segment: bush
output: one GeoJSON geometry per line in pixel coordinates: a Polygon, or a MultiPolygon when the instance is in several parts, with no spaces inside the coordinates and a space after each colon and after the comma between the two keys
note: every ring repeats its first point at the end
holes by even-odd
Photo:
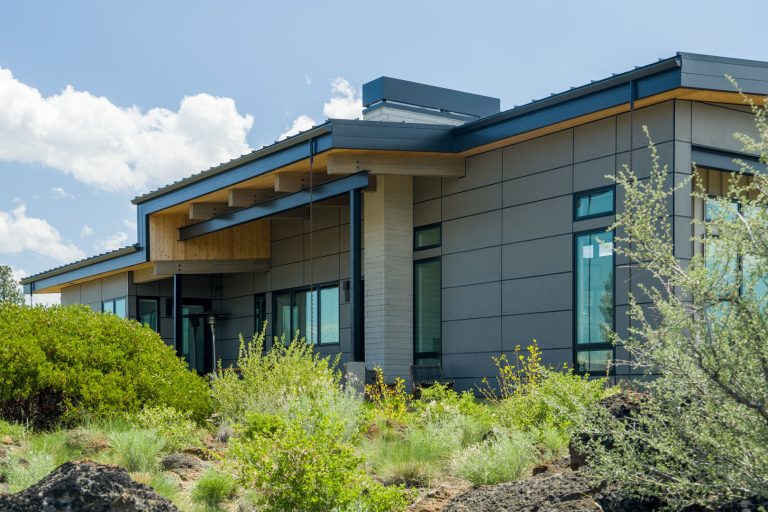
{"type": "Polygon", "coordinates": [[[109,460],[114,464],[122,467],[131,472],[151,472],[155,470],[160,456],[164,450],[164,442],[156,432],[147,430],[133,430],[124,432],[115,432],[110,435],[111,448],[109,452],[109,460]]]}
{"type": "MultiPolygon", "coordinates": [[[[635,169],[625,168],[616,178],[624,193],[624,209],[616,217],[615,251],[635,263],[648,280],[640,288],[642,296],[629,296],[630,336],[624,342],[632,357],[632,364],[643,373],[661,374],[646,386],[649,398],[632,422],[598,417],[593,444],[592,471],[603,478],[610,479],[635,496],[660,498],[670,508],[716,508],[750,497],[768,498],[768,315],[766,293],[768,275],[768,175],[762,167],[744,162],[720,187],[722,197],[711,197],[698,173],[693,173],[695,202],[707,208],[709,214],[694,222],[696,254],[689,260],[681,261],[676,250],[678,237],[667,213],[679,189],[685,190],[687,179],[671,188],[668,180],[670,169],[660,165],[658,150],[650,143],[652,162],[649,179],[639,179],[635,169]],[[611,450],[602,445],[600,438],[611,440],[611,450]]],[[[736,134],[746,153],[759,154],[761,162],[768,162],[768,110],[753,105],[757,139],[736,134]]]]}
{"type": "Polygon", "coordinates": [[[378,413],[390,423],[401,424],[405,421],[405,416],[412,399],[411,395],[405,392],[405,381],[401,378],[396,378],[394,384],[391,386],[385,382],[383,371],[380,367],[374,368],[374,382],[365,386],[366,395],[375,408],[378,413]]]}
{"type": "Polygon", "coordinates": [[[204,506],[208,509],[218,509],[222,503],[234,497],[237,490],[237,484],[234,479],[230,476],[210,468],[197,482],[192,492],[192,500],[197,503],[204,506]]]}
{"type": "Polygon", "coordinates": [[[264,333],[256,335],[247,345],[242,339],[238,360],[239,373],[219,368],[217,380],[213,383],[212,392],[214,409],[223,422],[234,424],[242,421],[250,413],[278,414],[286,419],[304,422],[308,429],[314,428],[308,423],[324,418],[333,417],[335,422],[343,422],[342,435],[345,440],[358,434],[363,410],[362,398],[350,388],[342,390],[341,373],[337,368],[339,358],[326,358],[315,352],[312,347],[297,337],[287,347],[280,341],[273,344],[269,351],[264,352],[264,333]]]}
{"type": "Polygon", "coordinates": [[[108,415],[137,412],[144,405],[166,405],[191,414],[192,418],[201,422],[210,412],[207,386],[204,380],[189,370],[171,348],[166,346],[154,331],[135,322],[97,313],[84,306],[24,307],[2,302],[0,306],[0,365],[3,369],[0,379],[0,416],[10,420],[27,421],[37,426],[49,426],[62,419],[68,423],[80,420],[87,415],[108,415]]]}
{"type": "Polygon", "coordinates": [[[476,485],[485,484],[496,484],[516,480],[523,476],[537,460],[537,452],[530,439],[525,435],[516,431],[505,432],[497,431],[493,436],[484,442],[470,446],[457,455],[453,464],[456,474],[476,485]]]}
{"type": "Polygon", "coordinates": [[[529,431],[549,427],[567,435],[585,412],[593,408],[601,398],[615,391],[606,389],[605,379],[596,379],[575,374],[570,370],[559,371],[549,370],[541,370],[541,378],[537,384],[528,388],[524,394],[513,395],[499,403],[497,413],[503,425],[522,431],[529,431]]]}
{"type": "Polygon", "coordinates": [[[200,447],[202,443],[200,437],[200,431],[197,425],[191,420],[189,411],[182,413],[171,407],[163,406],[145,407],[135,416],[135,422],[140,428],[156,431],[164,441],[167,451],[178,451],[190,447],[200,447]]]}
{"type": "Polygon", "coordinates": [[[362,460],[356,455],[354,447],[343,440],[341,424],[331,422],[327,417],[315,420],[312,434],[296,421],[287,421],[278,415],[259,413],[250,413],[242,429],[241,436],[233,440],[230,452],[240,481],[244,486],[261,490],[266,510],[280,511],[284,510],[321,511],[345,509],[357,503],[366,510],[368,497],[376,498],[378,510],[394,510],[404,503],[397,493],[386,493],[380,489],[378,484],[367,477],[361,467],[362,460]],[[389,501],[381,502],[384,497],[389,497],[389,501]]]}

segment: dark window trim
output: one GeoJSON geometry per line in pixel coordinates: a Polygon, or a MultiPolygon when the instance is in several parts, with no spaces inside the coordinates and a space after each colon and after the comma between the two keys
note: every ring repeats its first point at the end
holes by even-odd
{"type": "Polygon", "coordinates": [[[412,283],[414,294],[412,301],[413,305],[412,312],[412,318],[413,330],[412,334],[413,364],[418,357],[438,357],[442,368],[443,354],[442,350],[443,342],[442,329],[443,325],[442,314],[443,310],[442,283],[442,256],[435,256],[413,261],[413,270],[412,283]],[[429,263],[436,261],[440,263],[440,347],[440,352],[417,352],[416,347],[416,299],[415,295],[416,285],[416,276],[415,267],[419,264],[429,263]]]}
{"type": "MultiPolygon", "coordinates": [[[[266,292],[254,294],[253,312],[254,314],[254,334],[260,334],[263,327],[263,322],[260,324],[257,313],[257,302],[259,298],[263,298],[263,308],[264,306],[263,319],[265,321],[270,321],[269,316],[266,311],[267,300],[267,296],[266,292]]],[[[266,346],[266,339],[265,344],[266,346]]]]}
{"type": "Polygon", "coordinates": [[[141,301],[151,300],[155,302],[157,307],[156,311],[157,313],[157,329],[155,329],[155,332],[160,333],[161,316],[160,303],[160,297],[156,296],[136,296],[136,320],[140,322],[140,308],[139,306],[141,301]]]}
{"type": "Polygon", "coordinates": [[[440,222],[419,226],[414,228],[413,233],[413,251],[420,251],[434,248],[441,247],[442,243],[442,223],[440,222]],[[423,246],[417,246],[417,236],[419,232],[435,228],[439,228],[440,234],[440,242],[434,244],[423,246]]]}
{"type": "Polygon", "coordinates": [[[615,215],[616,211],[616,203],[617,197],[615,185],[609,185],[592,189],[581,191],[573,194],[573,207],[572,209],[574,222],[612,215],[615,215]],[[577,212],[578,208],[578,202],[580,198],[587,196],[601,193],[608,191],[613,191],[613,196],[612,207],[611,211],[581,216],[579,216],[577,212]]]}
{"type": "MultiPolygon", "coordinates": [[[[319,283],[311,286],[307,285],[298,287],[272,291],[272,310],[271,314],[273,338],[277,338],[282,334],[276,332],[276,316],[278,313],[276,304],[278,295],[289,293],[290,297],[291,308],[293,308],[295,295],[298,293],[311,290],[317,290],[318,294],[317,307],[318,329],[317,337],[319,342],[313,343],[314,346],[325,347],[340,345],[341,339],[337,342],[323,343],[322,340],[320,325],[321,311],[320,290],[335,287],[339,289],[339,297],[341,297],[342,288],[339,281],[327,281],[329,282],[319,283]]],[[[290,333],[286,333],[287,342],[291,342],[296,330],[293,325],[291,325],[291,329],[290,333]]],[[[293,316],[291,313],[291,324],[293,323],[293,316]]],[[[341,316],[340,305],[339,303],[339,316],[341,316]]],[[[341,325],[339,325],[339,331],[341,331],[341,325]]]]}
{"type": "MultiPolygon", "coordinates": [[[[577,255],[576,253],[577,241],[580,236],[611,232],[614,237],[614,245],[615,243],[615,233],[606,229],[610,226],[577,231],[572,233],[572,297],[572,366],[575,373],[581,375],[587,374],[596,375],[593,373],[580,371],[577,366],[577,352],[585,350],[606,350],[610,349],[612,353],[612,357],[611,361],[614,362],[616,355],[616,347],[611,343],[606,343],[584,344],[580,345],[576,343],[577,331],[577,303],[576,299],[577,293],[577,255]]],[[[611,328],[614,333],[616,329],[616,285],[617,281],[616,260],[615,250],[611,256],[612,260],[613,278],[613,311],[611,328]]],[[[615,375],[615,365],[611,365],[607,374],[611,376],[615,375]]]]}

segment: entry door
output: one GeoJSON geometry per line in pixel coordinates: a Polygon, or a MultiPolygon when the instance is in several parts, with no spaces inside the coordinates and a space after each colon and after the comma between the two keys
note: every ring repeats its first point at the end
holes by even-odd
{"type": "Polygon", "coordinates": [[[213,370],[209,360],[210,328],[207,323],[206,317],[202,313],[207,310],[205,304],[182,304],[182,355],[187,362],[189,368],[196,370],[199,374],[204,374],[213,370]]]}

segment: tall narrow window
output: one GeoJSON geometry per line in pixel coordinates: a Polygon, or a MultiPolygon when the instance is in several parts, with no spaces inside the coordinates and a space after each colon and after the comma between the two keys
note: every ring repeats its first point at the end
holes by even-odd
{"type": "Polygon", "coordinates": [[[575,241],[575,325],[576,361],[577,370],[583,372],[605,372],[612,355],[612,348],[609,334],[613,330],[614,318],[614,276],[613,233],[601,231],[577,235],[575,241]]]}
{"type": "Polygon", "coordinates": [[[441,359],[441,259],[428,259],[414,262],[414,364],[439,364],[441,359]]]}
{"type": "Polygon", "coordinates": [[[137,320],[143,325],[147,325],[158,333],[159,300],[156,298],[138,298],[138,307],[137,320]]]}
{"type": "Polygon", "coordinates": [[[286,344],[290,342],[294,335],[291,325],[291,291],[274,293],[273,324],[273,333],[278,339],[284,335],[286,344]]]}

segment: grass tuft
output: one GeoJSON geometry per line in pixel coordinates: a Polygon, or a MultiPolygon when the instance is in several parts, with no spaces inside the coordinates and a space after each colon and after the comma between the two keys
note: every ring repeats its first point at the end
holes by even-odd
{"type": "Polygon", "coordinates": [[[210,468],[196,484],[192,492],[192,500],[197,503],[203,506],[208,510],[220,510],[223,503],[233,498],[237,490],[237,485],[234,479],[230,476],[210,468]]]}

